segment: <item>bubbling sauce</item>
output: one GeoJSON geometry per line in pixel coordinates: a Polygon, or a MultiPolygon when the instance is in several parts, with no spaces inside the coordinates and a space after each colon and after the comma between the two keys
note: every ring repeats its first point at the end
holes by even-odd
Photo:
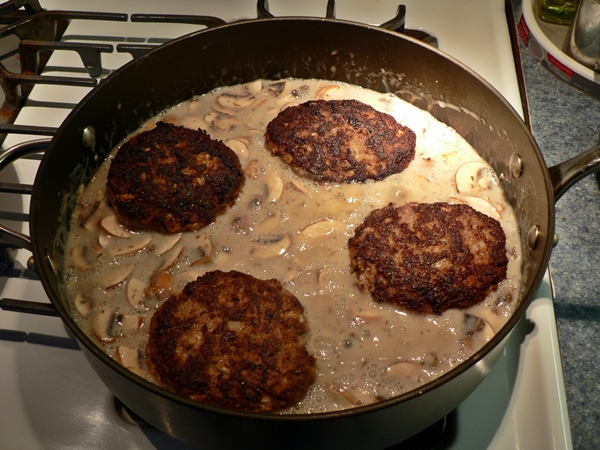
{"type": "Polygon", "coordinates": [[[186,284],[210,270],[238,270],[262,279],[277,278],[304,305],[310,329],[308,349],[317,359],[317,380],[304,400],[286,412],[299,413],[331,411],[370,403],[412,390],[452,369],[473,354],[500,329],[514,310],[520,281],[521,257],[516,216],[506,200],[495,172],[460,135],[422,110],[389,94],[383,94],[351,85],[322,80],[287,79],[279,81],[257,80],[247,84],[220,88],[176,106],[145,124],[138,132],[152,128],[158,120],[208,132],[213,139],[221,140],[238,154],[246,175],[246,183],[236,203],[211,225],[199,231],[172,235],[130,230],[121,225],[106,200],[106,179],[115,148],[86,187],[82,186],[67,244],[65,261],[66,289],[77,323],[106,353],[139,375],[153,381],[145,367],[145,350],[152,313],[173,293],[181,291],[186,284]],[[465,310],[451,309],[440,315],[419,315],[388,304],[374,303],[369,293],[358,289],[351,271],[347,242],[370,211],[391,203],[399,205],[411,202],[465,203],[499,221],[507,237],[508,271],[506,280],[481,303],[465,310]],[[264,134],[268,123],[285,107],[314,99],[356,99],[390,115],[417,134],[416,157],[405,171],[377,182],[341,184],[313,181],[300,177],[264,147],[264,134]]]}

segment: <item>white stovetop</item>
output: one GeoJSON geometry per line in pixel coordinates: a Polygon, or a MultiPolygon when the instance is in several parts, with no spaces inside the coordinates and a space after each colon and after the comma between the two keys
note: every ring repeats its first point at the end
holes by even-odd
{"type": "MultiPolygon", "coordinates": [[[[94,373],[59,319],[0,311],[0,449],[98,449],[187,448],[155,430],[138,428],[125,422],[116,414],[113,398],[94,373]]],[[[550,285],[547,277],[525,318],[515,330],[502,357],[481,386],[459,407],[457,436],[450,449],[572,448],[550,285]]],[[[439,39],[439,48],[471,67],[503,94],[514,108],[522,114],[521,104],[504,10],[504,0],[404,0],[408,10],[406,27],[431,32],[439,39]]],[[[149,42],[158,37],[175,37],[198,28],[186,25],[160,25],[74,21],[66,33],[68,39],[75,41],[92,36],[112,36],[115,46],[126,37],[149,42]]],[[[16,123],[59,126],[69,112],[64,104],[76,105],[88,89],[37,86],[29,98],[38,106],[23,109],[16,123]]],[[[256,3],[252,0],[207,0],[201,1],[171,0],[167,13],[212,15],[228,20],[255,17],[256,3]]],[[[152,0],[80,2],[73,0],[40,0],[46,9],[116,11],[130,14],[164,12],[166,1],[152,0]]],[[[399,3],[395,0],[337,0],[336,18],[375,23],[385,22],[395,14],[399,3]]],[[[47,301],[40,283],[26,279],[23,271],[17,279],[0,278],[1,297],[47,301]]],[[[270,0],[271,12],[277,16],[294,15],[324,15],[327,1],[307,0],[292,4],[284,0],[270,0]]],[[[36,162],[22,161],[0,174],[0,180],[31,183],[36,162]]],[[[64,54],[52,57],[49,66],[53,75],[85,76],[62,68],[80,66],[77,55],[64,54]]],[[[21,212],[28,209],[28,199],[0,196],[0,211],[21,212]]],[[[114,68],[128,61],[130,56],[115,53],[103,56],[104,68],[114,68]]],[[[30,137],[9,136],[4,148],[30,137]]],[[[20,251],[19,262],[24,264],[29,254],[20,251]]]]}

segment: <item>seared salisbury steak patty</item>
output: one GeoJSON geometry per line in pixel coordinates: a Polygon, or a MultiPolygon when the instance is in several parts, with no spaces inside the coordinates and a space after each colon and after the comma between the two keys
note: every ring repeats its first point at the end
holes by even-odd
{"type": "Polygon", "coordinates": [[[177,233],[184,231],[195,231],[212,223],[218,215],[234,204],[245,181],[244,175],[237,155],[220,141],[213,140],[204,130],[194,130],[159,122],[156,127],[133,137],[122,145],[111,164],[107,181],[108,197],[122,221],[131,226],[163,232],[177,233]]]}
{"type": "Polygon", "coordinates": [[[254,411],[276,411],[290,406],[303,399],[316,377],[315,358],[306,351],[306,335],[308,331],[303,305],[275,279],[261,280],[239,272],[212,271],[185,286],[183,291],[167,300],[156,312],[151,320],[147,350],[147,362],[150,373],[167,388],[201,402],[226,407],[254,411]]]}
{"type": "Polygon", "coordinates": [[[499,222],[463,204],[432,203],[410,203],[400,207],[389,206],[373,211],[355,231],[355,235],[349,241],[351,269],[356,274],[358,284],[361,288],[369,290],[376,301],[394,303],[411,310],[425,314],[434,313],[439,314],[450,308],[465,308],[480,302],[505,279],[508,261],[505,246],[506,240],[504,232],[499,222]]]}
{"type": "Polygon", "coordinates": [[[404,170],[414,158],[416,139],[415,132],[401,125],[391,116],[356,100],[315,100],[284,109],[267,127],[265,144],[270,151],[301,174],[319,180],[337,182],[363,182],[368,179],[379,180],[404,170]]]}

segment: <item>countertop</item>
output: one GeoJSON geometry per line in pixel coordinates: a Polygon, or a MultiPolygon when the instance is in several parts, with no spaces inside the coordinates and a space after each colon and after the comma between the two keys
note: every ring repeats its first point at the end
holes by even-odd
{"type": "MultiPolygon", "coordinates": [[[[600,187],[597,175],[591,175],[573,186],[556,204],[556,231],[559,241],[552,253],[550,264],[550,272],[554,282],[555,294],[555,308],[573,444],[574,449],[596,448],[600,443],[600,379],[599,375],[600,315],[600,187]]],[[[528,99],[532,132],[539,145],[549,167],[572,157],[597,144],[600,137],[600,101],[581,93],[560,80],[535,61],[521,42],[520,46],[526,90],[528,99]]],[[[518,24],[521,0],[512,0],[518,24]]]]}

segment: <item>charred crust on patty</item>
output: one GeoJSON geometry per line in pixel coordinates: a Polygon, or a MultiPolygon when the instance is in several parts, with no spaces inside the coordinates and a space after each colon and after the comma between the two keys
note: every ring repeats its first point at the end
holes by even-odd
{"type": "Polygon", "coordinates": [[[302,176],[321,181],[342,182],[363,182],[367,180],[377,181],[404,170],[415,157],[416,134],[411,130],[400,124],[390,115],[376,110],[370,106],[356,100],[315,100],[287,108],[268,124],[265,139],[265,146],[302,176]]]}
{"type": "Polygon", "coordinates": [[[490,292],[497,289],[499,283],[505,279],[508,263],[505,233],[498,221],[464,204],[432,203],[411,203],[398,207],[391,205],[371,212],[349,240],[351,271],[355,273],[358,287],[370,291],[374,301],[392,303],[421,314],[440,314],[450,308],[466,308],[483,301],[490,292]]]}
{"type": "Polygon", "coordinates": [[[263,280],[236,271],[224,272],[218,270],[210,272],[187,284],[182,292],[173,296],[160,306],[151,320],[148,345],[146,351],[149,372],[165,387],[200,402],[223,407],[260,412],[276,411],[290,407],[301,400],[316,378],[315,359],[306,349],[308,327],[302,304],[275,279],[263,280]]]}
{"type": "Polygon", "coordinates": [[[222,142],[213,139],[203,130],[194,130],[166,123],[158,122],[155,128],[135,135],[121,146],[110,166],[107,182],[107,194],[121,221],[132,227],[168,233],[198,230],[211,224],[217,216],[234,204],[245,182],[244,174],[237,155],[222,142]]]}

